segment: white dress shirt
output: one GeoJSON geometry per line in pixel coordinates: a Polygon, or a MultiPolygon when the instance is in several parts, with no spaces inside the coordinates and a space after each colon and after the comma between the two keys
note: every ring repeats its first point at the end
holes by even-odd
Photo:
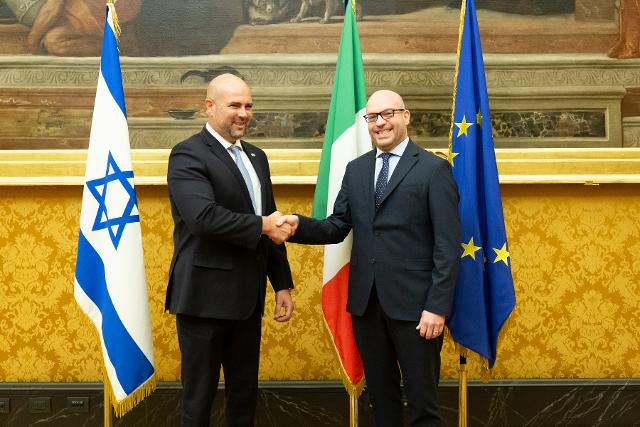
{"type": "Polygon", "coordinates": [[[262,214],[262,208],[261,185],[260,181],[251,162],[239,141],[232,143],[226,140],[207,123],[206,124],[206,128],[209,133],[220,142],[225,150],[234,162],[235,164],[235,160],[233,155],[229,148],[233,145],[237,146],[240,150],[240,157],[249,174],[253,189],[253,193],[256,206],[255,207],[255,214],[261,216],[262,214]]]}

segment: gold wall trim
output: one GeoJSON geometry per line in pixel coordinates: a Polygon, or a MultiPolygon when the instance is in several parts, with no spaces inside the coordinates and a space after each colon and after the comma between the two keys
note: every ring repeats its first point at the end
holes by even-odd
{"type": "MultiPolygon", "coordinates": [[[[640,148],[615,148],[563,149],[554,148],[550,149],[496,149],[501,184],[568,184],[640,183],[640,148]]],[[[0,150],[0,186],[47,185],[84,185],[86,150],[0,150]]],[[[315,185],[320,153],[319,149],[278,149],[266,150],[270,163],[273,183],[277,185],[315,185]]],[[[132,153],[136,185],[166,185],[166,172],[169,149],[133,149],[132,153]]],[[[443,150],[433,150],[437,154],[444,155],[443,150]]]]}

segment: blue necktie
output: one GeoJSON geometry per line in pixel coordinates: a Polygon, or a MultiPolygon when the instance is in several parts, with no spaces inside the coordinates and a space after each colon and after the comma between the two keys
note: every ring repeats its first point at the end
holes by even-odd
{"type": "Polygon", "coordinates": [[[257,212],[254,195],[252,182],[249,174],[244,164],[240,155],[240,149],[237,145],[233,145],[228,148],[231,150],[235,162],[244,180],[250,196],[254,212],[257,212]]]}
{"type": "Polygon", "coordinates": [[[382,200],[388,182],[389,168],[389,159],[392,154],[387,152],[383,152],[378,156],[382,158],[383,163],[376,182],[375,193],[375,204],[376,210],[378,209],[382,200]]]}

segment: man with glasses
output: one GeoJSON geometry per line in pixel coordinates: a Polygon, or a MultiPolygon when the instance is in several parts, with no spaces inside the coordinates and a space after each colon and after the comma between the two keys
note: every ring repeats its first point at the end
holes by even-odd
{"type": "Polygon", "coordinates": [[[290,242],[313,244],[332,244],[341,242],[353,230],[353,243],[350,262],[347,310],[351,313],[354,336],[363,361],[368,391],[378,427],[395,427],[404,425],[400,383],[402,379],[407,400],[411,426],[439,426],[440,422],[437,394],[444,323],[452,305],[460,252],[460,228],[458,214],[458,193],[449,163],[415,145],[406,134],[411,115],[397,93],[382,89],[372,94],[367,103],[365,119],[376,148],[348,164],[332,215],[324,220],[317,220],[300,215],[288,215],[281,218],[279,224],[288,224],[296,231],[290,242]]]}

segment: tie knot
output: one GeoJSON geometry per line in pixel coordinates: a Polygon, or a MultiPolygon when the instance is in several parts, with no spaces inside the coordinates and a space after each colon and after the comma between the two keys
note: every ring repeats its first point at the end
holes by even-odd
{"type": "Polygon", "coordinates": [[[383,162],[387,162],[389,159],[393,154],[388,152],[383,152],[378,156],[382,158],[383,162]]]}
{"type": "Polygon", "coordinates": [[[237,145],[234,144],[229,147],[230,150],[235,154],[239,153],[240,149],[237,145]]]}

